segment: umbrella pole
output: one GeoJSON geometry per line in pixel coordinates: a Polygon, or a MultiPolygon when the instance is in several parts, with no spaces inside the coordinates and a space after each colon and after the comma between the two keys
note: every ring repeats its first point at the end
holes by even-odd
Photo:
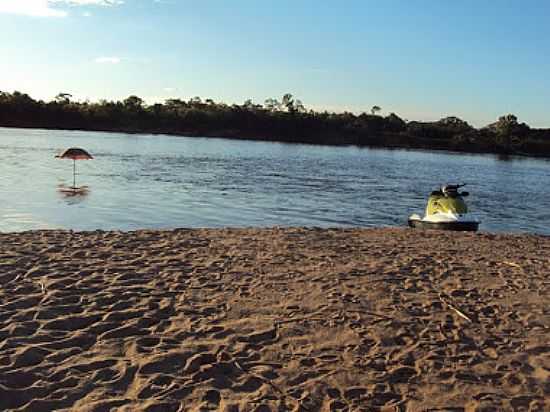
{"type": "Polygon", "coordinates": [[[76,162],[74,158],[73,160],[73,189],[76,189],[76,185],[75,181],[76,183],[75,176],[75,164],[76,162]]]}

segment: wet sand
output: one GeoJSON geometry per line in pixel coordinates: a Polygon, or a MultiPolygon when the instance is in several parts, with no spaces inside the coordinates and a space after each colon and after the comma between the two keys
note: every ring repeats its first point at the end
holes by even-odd
{"type": "Polygon", "coordinates": [[[0,410],[151,411],[221,410],[226,411],[492,411],[550,411],[550,238],[528,235],[463,234],[402,229],[372,229],[328,230],[292,228],[288,229],[215,229],[123,232],[92,232],[40,231],[0,235],[0,410]]]}

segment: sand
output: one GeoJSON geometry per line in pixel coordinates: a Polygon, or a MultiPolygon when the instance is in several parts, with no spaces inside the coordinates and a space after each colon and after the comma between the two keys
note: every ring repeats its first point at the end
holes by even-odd
{"type": "Polygon", "coordinates": [[[537,411],[550,410],[550,238],[531,235],[464,234],[396,229],[215,229],[121,232],[39,231],[0,235],[0,410],[47,411],[61,409],[80,411],[361,411],[537,411]]]}

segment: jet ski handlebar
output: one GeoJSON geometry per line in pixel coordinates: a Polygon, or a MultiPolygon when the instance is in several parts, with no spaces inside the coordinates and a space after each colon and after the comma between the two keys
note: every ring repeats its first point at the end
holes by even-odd
{"type": "MultiPolygon", "coordinates": [[[[458,189],[466,185],[464,182],[463,184],[449,185],[442,186],[439,192],[437,192],[445,196],[449,197],[453,197],[461,196],[465,197],[469,195],[469,193],[467,192],[458,192],[458,189]]],[[[436,191],[435,194],[437,194],[437,193],[436,191]]]]}
{"type": "Polygon", "coordinates": [[[444,189],[445,189],[449,191],[455,191],[462,187],[466,186],[466,183],[461,183],[463,184],[450,185],[446,185],[441,188],[444,189]]]}

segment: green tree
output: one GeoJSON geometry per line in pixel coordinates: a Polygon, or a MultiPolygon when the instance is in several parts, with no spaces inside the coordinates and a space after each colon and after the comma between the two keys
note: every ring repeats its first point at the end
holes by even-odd
{"type": "Polygon", "coordinates": [[[295,99],[292,94],[288,93],[282,96],[281,106],[285,108],[287,112],[292,113],[302,113],[306,111],[306,110],[303,104],[300,99],[295,99]]]}
{"type": "Polygon", "coordinates": [[[294,109],[295,107],[296,112],[301,113],[305,113],[307,110],[303,104],[301,100],[297,99],[296,98],[294,105],[294,109]]]}
{"type": "Polygon", "coordinates": [[[494,129],[498,135],[503,136],[508,136],[512,134],[515,128],[519,124],[516,116],[512,114],[506,114],[508,115],[501,116],[495,124],[494,122],[494,129]]]}
{"type": "Polygon", "coordinates": [[[279,111],[282,109],[282,105],[277,99],[273,98],[269,98],[265,100],[264,105],[266,109],[272,112],[279,111]]]}
{"type": "Polygon", "coordinates": [[[441,126],[455,133],[463,133],[468,132],[473,130],[473,127],[469,125],[466,121],[454,116],[450,116],[445,118],[440,119],[437,123],[437,125],[441,126]]]}
{"type": "Polygon", "coordinates": [[[196,96],[189,99],[189,104],[195,106],[201,105],[202,103],[202,101],[200,97],[198,96],[196,96]]]}
{"type": "Polygon", "coordinates": [[[68,93],[64,93],[62,92],[57,95],[56,95],[54,99],[57,103],[62,104],[66,104],[70,103],[70,99],[73,97],[72,94],[68,93]]]}
{"type": "Polygon", "coordinates": [[[250,99],[246,99],[242,106],[242,107],[247,110],[252,111],[257,111],[263,109],[262,105],[256,104],[250,99]]]}
{"type": "Polygon", "coordinates": [[[173,112],[177,112],[180,110],[184,109],[189,105],[184,100],[178,99],[166,99],[165,102],[164,107],[168,110],[173,112]]]}
{"type": "Polygon", "coordinates": [[[281,103],[284,108],[290,113],[292,113],[296,111],[294,105],[294,99],[291,93],[285,93],[287,94],[283,95],[281,103]]]}
{"type": "Polygon", "coordinates": [[[406,122],[394,113],[392,111],[385,119],[387,124],[386,129],[389,131],[396,132],[400,132],[406,129],[406,122]]]}
{"type": "Polygon", "coordinates": [[[138,97],[139,96],[131,95],[123,101],[124,106],[128,109],[131,110],[141,110],[144,104],[144,100],[138,97]]]}
{"type": "Polygon", "coordinates": [[[376,105],[371,108],[371,114],[374,115],[375,115],[381,111],[381,108],[378,106],[376,105]]]}

